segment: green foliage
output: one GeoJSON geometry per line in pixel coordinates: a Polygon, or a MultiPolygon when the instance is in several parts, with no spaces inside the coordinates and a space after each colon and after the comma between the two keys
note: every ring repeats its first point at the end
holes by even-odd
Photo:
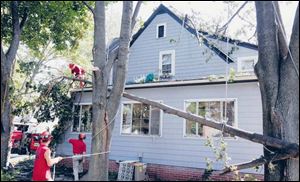
{"type": "Polygon", "coordinates": [[[4,171],[1,169],[1,181],[14,181],[16,177],[14,176],[16,176],[16,172],[12,172],[4,171]]]}
{"type": "MultiPolygon", "coordinates": [[[[45,46],[49,41],[53,42],[55,49],[59,51],[77,46],[78,39],[82,37],[87,26],[86,15],[87,10],[83,3],[76,1],[18,1],[18,9],[20,18],[24,17],[26,13],[28,17],[21,35],[21,41],[33,50],[39,50],[40,46],[45,46]]],[[[12,17],[10,7],[10,2],[6,1],[1,1],[1,38],[5,43],[9,43],[12,38],[12,17]]]]}
{"type": "Polygon", "coordinates": [[[228,80],[229,82],[233,82],[235,78],[235,69],[234,68],[230,68],[229,73],[229,79],[228,80]]]}
{"type": "Polygon", "coordinates": [[[52,134],[54,138],[54,142],[60,142],[61,136],[66,130],[72,118],[73,99],[69,95],[70,84],[64,80],[57,83],[50,83],[46,85],[40,85],[37,92],[41,93],[41,97],[39,99],[39,107],[34,117],[40,122],[53,122],[55,118],[58,118],[58,123],[55,128],[52,134]]]}

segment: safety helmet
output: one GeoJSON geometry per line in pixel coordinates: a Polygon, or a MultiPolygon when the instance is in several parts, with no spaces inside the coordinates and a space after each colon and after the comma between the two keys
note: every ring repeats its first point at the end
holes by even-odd
{"type": "Polygon", "coordinates": [[[53,138],[53,136],[47,131],[45,131],[41,133],[40,138],[42,141],[43,142],[47,142],[53,138]]]}
{"type": "Polygon", "coordinates": [[[86,136],[84,133],[80,133],[79,135],[79,139],[83,140],[84,138],[85,140],[86,136]]]}

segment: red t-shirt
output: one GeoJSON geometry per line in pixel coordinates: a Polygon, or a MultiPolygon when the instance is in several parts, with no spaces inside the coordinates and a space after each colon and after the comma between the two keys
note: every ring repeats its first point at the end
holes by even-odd
{"type": "Polygon", "coordinates": [[[45,159],[44,155],[47,150],[51,150],[48,147],[43,144],[41,144],[36,151],[36,156],[34,164],[32,179],[34,181],[46,181],[51,177],[50,168],[47,163],[46,159],[45,159]]]}
{"type": "Polygon", "coordinates": [[[70,143],[73,145],[73,154],[83,154],[81,153],[86,152],[86,145],[82,140],[76,139],[70,139],[69,142],[70,143]]]}

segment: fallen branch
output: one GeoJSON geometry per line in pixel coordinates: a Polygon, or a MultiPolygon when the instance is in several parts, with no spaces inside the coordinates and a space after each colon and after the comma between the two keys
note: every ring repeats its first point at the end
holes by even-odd
{"type": "Polygon", "coordinates": [[[223,169],[220,175],[222,175],[239,170],[251,168],[258,166],[260,166],[264,164],[280,160],[283,160],[291,158],[292,157],[288,154],[274,154],[267,157],[261,156],[261,157],[252,161],[244,163],[232,165],[223,169]]]}
{"type": "MultiPolygon", "coordinates": [[[[257,143],[263,144],[263,145],[285,150],[286,155],[289,155],[290,158],[295,158],[299,157],[299,144],[295,143],[291,143],[281,140],[280,139],[262,135],[260,134],[247,131],[232,127],[232,126],[221,123],[211,119],[205,118],[201,116],[196,115],[177,109],[161,103],[140,97],[124,92],[123,93],[123,97],[153,106],[158,108],[162,110],[166,113],[176,115],[183,118],[199,123],[205,126],[209,126],[210,127],[229,134],[240,137],[247,140],[257,143]]],[[[64,78],[73,80],[80,81],[92,84],[92,82],[90,81],[73,78],[68,77],[64,77],[64,78]]]]}

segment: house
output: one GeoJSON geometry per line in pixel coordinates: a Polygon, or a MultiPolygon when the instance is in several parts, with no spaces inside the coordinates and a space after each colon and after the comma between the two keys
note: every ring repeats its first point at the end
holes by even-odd
{"type": "MultiPolygon", "coordinates": [[[[226,51],[227,38],[217,40],[215,35],[211,35],[205,32],[197,32],[182,18],[176,15],[169,9],[161,4],[145,23],[143,27],[134,35],[131,43],[127,77],[126,92],[139,96],[158,101],[176,108],[184,110],[203,116],[209,117],[220,121],[226,117],[228,124],[245,130],[262,133],[262,112],[261,99],[258,81],[254,73],[253,68],[258,56],[257,46],[252,44],[229,39],[228,44],[229,50],[235,49],[227,59],[226,51]],[[236,78],[227,84],[224,77],[227,73],[236,78]],[[154,75],[154,79],[145,78],[152,74],[154,75]],[[198,41],[197,36],[201,37],[202,43],[198,41]]],[[[148,165],[148,174],[163,180],[181,180],[200,179],[206,167],[206,158],[214,160],[215,156],[211,148],[204,145],[207,141],[206,137],[211,137],[217,142],[220,138],[220,132],[216,130],[176,116],[164,113],[159,109],[123,98],[116,118],[111,145],[110,160],[111,170],[116,170],[118,160],[141,160],[148,165]]],[[[65,142],[59,145],[57,151],[58,155],[71,155],[71,145],[66,141],[70,138],[76,138],[79,132],[85,132],[87,136],[88,153],[90,153],[91,133],[91,119],[92,89],[88,88],[72,92],[76,95],[74,107],[75,114],[72,126],[65,135],[65,142]]],[[[263,154],[263,149],[261,145],[236,137],[224,134],[227,145],[228,156],[232,159],[228,163],[233,164],[249,161],[263,154]]],[[[224,167],[222,162],[217,162],[212,165],[215,170],[220,170],[224,167]]],[[[249,169],[242,172],[262,174],[263,170],[256,171],[249,169]]]]}

